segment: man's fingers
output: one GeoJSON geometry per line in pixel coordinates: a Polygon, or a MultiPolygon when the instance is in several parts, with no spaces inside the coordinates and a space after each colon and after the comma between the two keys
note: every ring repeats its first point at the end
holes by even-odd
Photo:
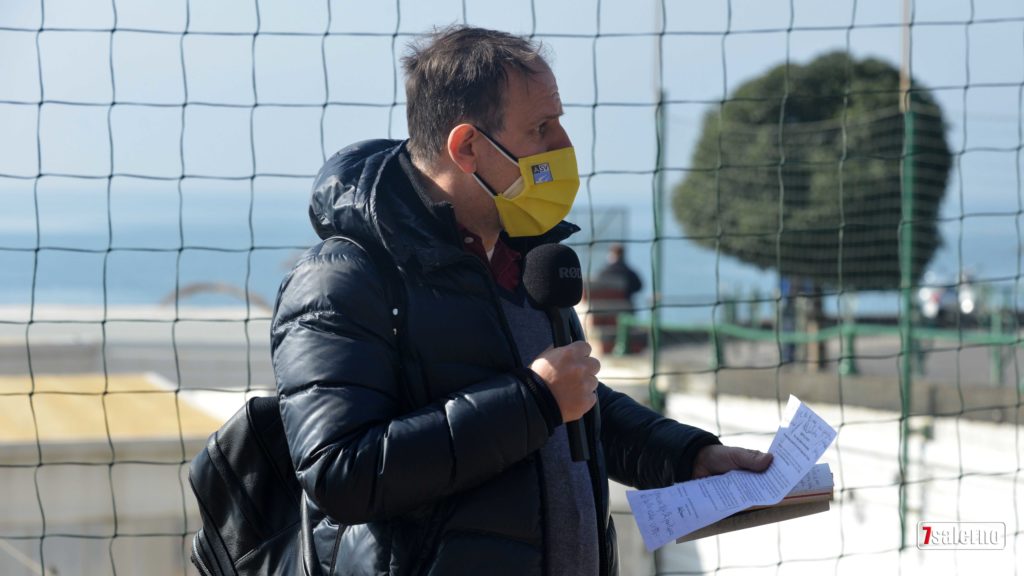
{"type": "Polygon", "coordinates": [[[531,364],[531,368],[544,379],[559,405],[564,421],[572,421],[592,408],[597,402],[596,391],[599,385],[597,375],[601,367],[600,361],[591,356],[593,348],[584,341],[577,341],[565,346],[548,348],[531,364]]]}
{"type": "Polygon", "coordinates": [[[741,468],[757,472],[767,469],[773,458],[772,454],[749,449],[737,449],[734,454],[734,460],[741,468]]]}
{"type": "Polygon", "coordinates": [[[592,351],[592,347],[585,341],[577,341],[570,344],[570,346],[574,353],[580,357],[587,357],[591,355],[592,351]]]}
{"type": "Polygon", "coordinates": [[[727,472],[736,469],[743,469],[755,472],[762,472],[770,466],[773,458],[772,454],[744,448],[719,445],[711,445],[704,448],[699,452],[694,464],[693,478],[698,478],[727,472]]]}

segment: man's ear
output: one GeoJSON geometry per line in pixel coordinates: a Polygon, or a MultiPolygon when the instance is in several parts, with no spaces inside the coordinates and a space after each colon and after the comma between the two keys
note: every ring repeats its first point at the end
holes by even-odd
{"type": "Polygon", "coordinates": [[[478,158],[474,147],[479,141],[478,132],[472,124],[464,123],[456,126],[450,131],[447,142],[447,153],[454,164],[463,172],[469,174],[476,172],[478,158]]]}

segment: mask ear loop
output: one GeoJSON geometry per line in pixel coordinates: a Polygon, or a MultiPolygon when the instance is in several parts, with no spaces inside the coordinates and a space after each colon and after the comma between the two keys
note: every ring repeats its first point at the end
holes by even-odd
{"type": "Polygon", "coordinates": [[[519,160],[513,155],[503,146],[490,136],[484,131],[478,127],[475,129],[489,141],[496,150],[514,165],[518,166],[519,160]]]}
{"type": "Polygon", "coordinates": [[[475,172],[471,174],[478,184],[493,196],[496,197],[499,195],[486,183],[475,173],[475,172]]]}
{"type": "MultiPolygon", "coordinates": [[[[518,167],[518,160],[501,145],[484,131],[478,127],[474,127],[486,140],[503,156],[512,163],[518,167]]],[[[474,172],[472,175],[479,185],[482,187],[494,197],[498,197],[499,195],[492,187],[485,182],[474,172]]]]}

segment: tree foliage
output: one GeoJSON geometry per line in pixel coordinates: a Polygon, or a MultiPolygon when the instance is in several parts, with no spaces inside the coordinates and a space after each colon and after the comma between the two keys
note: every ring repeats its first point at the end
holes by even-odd
{"type": "Polygon", "coordinates": [[[941,242],[937,221],[951,162],[941,111],[929,94],[916,85],[910,96],[914,115],[913,146],[904,150],[904,115],[899,112],[899,74],[897,68],[877,59],[854,60],[843,53],[829,53],[805,65],[779,66],[737,88],[729,100],[707,112],[687,177],[674,189],[673,210],[689,237],[702,244],[762,268],[776,268],[782,276],[806,278],[822,286],[841,286],[845,289],[891,289],[900,286],[899,241],[901,218],[901,163],[908,149],[913,160],[913,275],[918,279],[941,242]]]}

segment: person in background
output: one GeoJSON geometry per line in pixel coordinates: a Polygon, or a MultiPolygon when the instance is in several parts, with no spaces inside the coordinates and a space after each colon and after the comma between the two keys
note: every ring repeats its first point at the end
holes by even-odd
{"type": "Polygon", "coordinates": [[[555,78],[538,44],[506,33],[457,25],[417,41],[404,60],[409,139],[356,142],[328,159],[315,181],[309,216],[322,241],[304,254],[281,284],[271,328],[272,355],[286,439],[302,491],[299,573],[330,575],[559,575],[611,576],[617,573],[616,536],[608,505],[608,477],[638,488],[660,487],[737,468],[765,470],[771,455],[721,444],[713,434],[663,417],[597,381],[600,364],[585,341],[554,348],[549,319],[524,296],[521,261],[535,247],[564,240],[580,229],[564,221],[580,183],[571,141],[560,122],[563,111],[555,78]],[[582,418],[592,443],[590,461],[572,462],[564,423],[582,418]]]}
{"type": "Polygon", "coordinates": [[[609,246],[606,266],[599,271],[595,280],[605,287],[620,290],[628,304],[628,312],[635,311],[634,295],[640,291],[643,286],[642,281],[633,269],[627,265],[624,259],[624,248],[622,244],[616,243],[609,246]]]}

